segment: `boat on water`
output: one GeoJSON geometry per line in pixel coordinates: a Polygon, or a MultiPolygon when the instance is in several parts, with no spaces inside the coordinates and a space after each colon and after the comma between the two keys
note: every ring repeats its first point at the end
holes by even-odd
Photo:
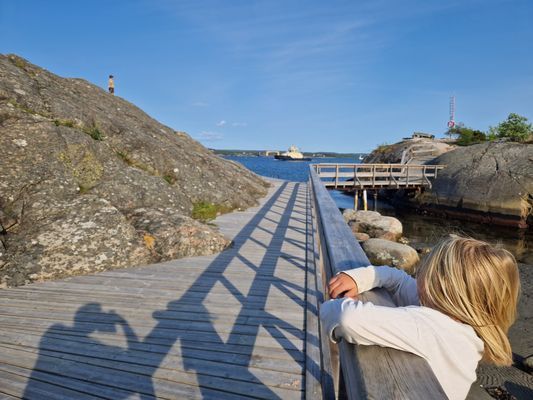
{"type": "Polygon", "coordinates": [[[292,145],[288,150],[288,151],[278,155],[273,156],[277,159],[287,161],[310,161],[313,159],[309,157],[304,157],[302,153],[300,152],[296,146],[292,145]]]}

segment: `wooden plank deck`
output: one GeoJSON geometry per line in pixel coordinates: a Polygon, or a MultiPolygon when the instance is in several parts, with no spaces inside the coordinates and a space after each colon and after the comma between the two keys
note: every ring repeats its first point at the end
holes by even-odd
{"type": "Polygon", "coordinates": [[[112,271],[0,291],[0,399],[97,399],[268,398],[299,399],[305,397],[304,388],[309,385],[309,365],[315,361],[306,354],[310,343],[318,342],[311,331],[306,334],[306,312],[309,320],[306,291],[309,211],[306,184],[275,181],[268,196],[255,208],[222,216],[215,221],[223,233],[234,240],[233,247],[218,255],[188,258],[149,266],[112,271]]]}

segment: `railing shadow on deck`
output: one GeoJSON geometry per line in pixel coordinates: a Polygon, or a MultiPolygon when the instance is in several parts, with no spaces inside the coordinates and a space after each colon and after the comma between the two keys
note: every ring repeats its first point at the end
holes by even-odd
{"type": "MultiPolygon", "coordinates": [[[[262,244],[266,251],[259,262],[250,260],[239,251],[256,229],[272,229],[272,224],[267,228],[261,227],[261,222],[268,219],[274,204],[289,193],[280,219],[271,235],[272,239],[284,237],[288,229],[300,229],[290,226],[291,212],[295,207],[300,185],[295,183],[292,189],[284,182],[235,237],[235,246],[219,254],[179,298],[168,303],[166,309],[154,311],[152,316],[158,322],[143,339],[139,338],[125,319],[115,312],[104,312],[99,303],[89,303],[77,309],[72,327],[54,323],[40,339],[38,358],[25,389],[24,399],[40,399],[41,388],[53,374],[58,390],[58,398],[67,398],[69,385],[76,381],[76,390],[95,395],[108,393],[113,388],[113,399],[127,398],[136,392],[142,400],[155,399],[153,378],[174,345],[179,340],[184,370],[194,374],[203,398],[220,398],[236,396],[255,396],[265,398],[282,397],[253,374],[249,368],[253,363],[254,345],[262,328],[289,353],[295,362],[303,366],[307,363],[305,351],[294,346],[286,332],[302,337],[305,332],[265,310],[270,288],[276,288],[287,296],[287,301],[296,303],[302,307],[302,316],[305,312],[305,302],[295,292],[305,293],[305,288],[275,276],[276,269],[268,259],[283,254],[282,248],[284,241],[276,240],[262,244]],[[217,283],[223,285],[240,304],[241,308],[225,341],[220,337],[207,306],[203,302],[217,283]],[[243,293],[222,275],[235,258],[244,264],[243,274],[254,274],[248,293],[243,293]],[[191,298],[196,305],[193,313],[203,316],[206,322],[201,331],[188,330],[188,321],[176,318],[176,312],[191,304],[191,298]],[[116,333],[119,327],[123,328],[127,341],[127,348],[105,344],[90,337],[95,332],[116,333]],[[212,371],[218,366],[202,358],[203,349],[199,340],[210,343],[207,347],[221,355],[218,367],[224,371],[212,371]],[[224,353],[230,358],[236,346],[239,346],[239,364],[224,361],[224,353]],[[90,356],[105,360],[91,365],[90,356]],[[64,359],[56,353],[61,352],[75,355],[64,359]],[[75,336],[75,344],[69,344],[71,335],[75,336]],[[247,328],[244,336],[242,328],[245,324],[247,328]],[[252,314],[255,323],[249,322],[252,314]]],[[[297,267],[305,270],[305,259],[288,258],[297,267]]],[[[305,248],[307,244],[291,238],[292,244],[305,248]]],[[[294,382],[297,387],[302,388],[303,382],[294,382]]],[[[186,397],[177,393],[176,398],[186,397]]]]}

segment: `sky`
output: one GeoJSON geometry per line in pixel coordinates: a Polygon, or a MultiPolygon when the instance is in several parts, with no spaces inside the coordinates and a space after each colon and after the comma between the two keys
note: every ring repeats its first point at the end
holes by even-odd
{"type": "Polygon", "coordinates": [[[511,111],[533,119],[533,0],[247,0],[118,0],[110,1],[0,0],[0,54],[15,53],[60,76],[83,78],[106,89],[108,74],[115,75],[116,94],[135,104],[153,117],[176,130],[184,131],[208,147],[219,149],[284,149],[293,144],[306,151],[368,152],[380,144],[395,142],[415,131],[429,132],[441,137],[447,128],[450,97],[456,97],[456,120],[476,129],[485,130],[504,120],[511,111]]]}

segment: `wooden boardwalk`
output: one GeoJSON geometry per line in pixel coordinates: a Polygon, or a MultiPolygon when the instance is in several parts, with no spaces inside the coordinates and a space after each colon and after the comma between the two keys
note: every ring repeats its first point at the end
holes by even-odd
{"type": "Polygon", "coordinates": [[[276,182],[259,206],[245,211],[222,216],[215,221],[225,235],[234,239],[234,247],[217,255],[182,259],[155,265],[106,272],[0,291],[0,399],[101,399],[266,398],[299,399],[304,397],[306,362],[306,341],[316,341],[306,330],[306,260],[309,214],[306,183],[276,182]]]}

